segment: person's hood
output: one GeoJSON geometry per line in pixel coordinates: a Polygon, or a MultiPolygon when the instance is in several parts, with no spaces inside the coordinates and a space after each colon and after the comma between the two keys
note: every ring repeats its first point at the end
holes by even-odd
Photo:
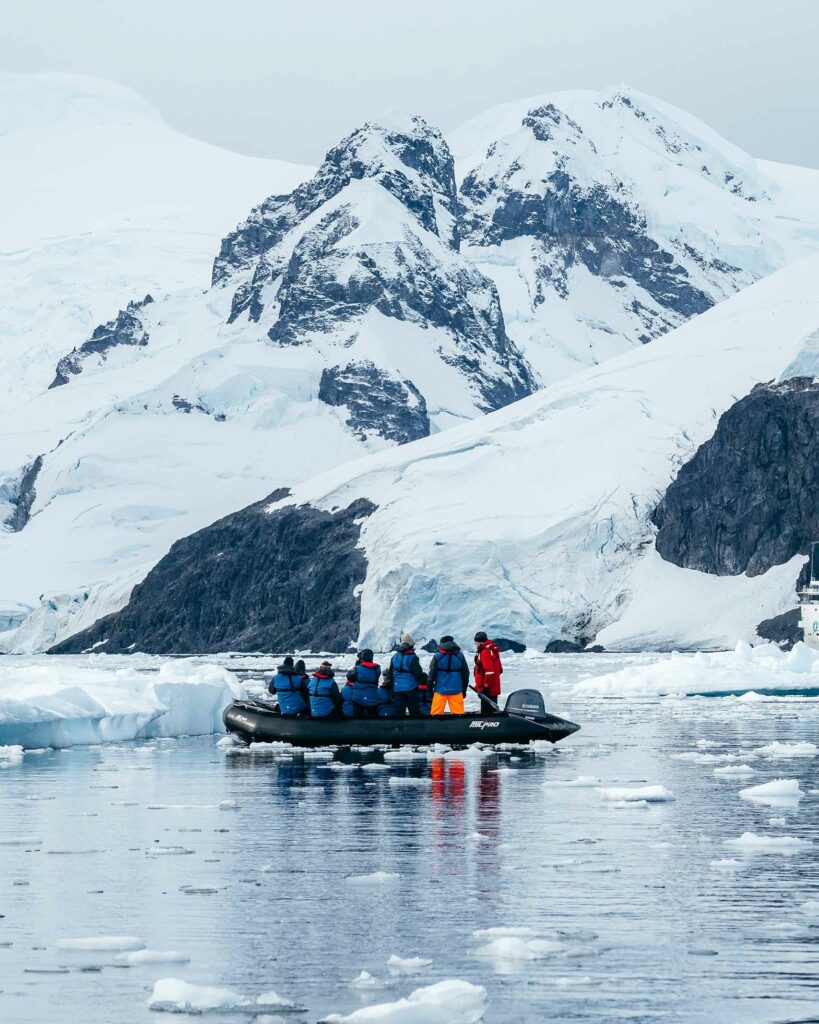
{"type": "Polygon", "coordinates": [[[294,666],[284,665],[279,665],[276,670],[277,674],[290,675],[299,675],[299,673],[294,666]]]}
{"type": "Polygon", "coordinates": [[[438,649],[440,653],[451,654],[460,653],[461,649],[455,642],[445,642],[440,644],[438,649]]]}
{"type": "Polygon", "coordinates": [[[414,653],[414,644],[402,643],[398,649],[398,653],[405,654],[410,653],[414,653]]]}
{"type": "Polygon", "coordinates": [[[335,676],[335,672],[331,669],[317,669],[313,674],[313,678],[326,679],[333,679],[335,676]]]}
{"type": "Polygon", "coordinates": [[[362,660],[357,663],[357,665],[365,666],[365,667],[377,669],[380,667],[378,664],[371,660],[365,660],[367,661],[362,660]]]}

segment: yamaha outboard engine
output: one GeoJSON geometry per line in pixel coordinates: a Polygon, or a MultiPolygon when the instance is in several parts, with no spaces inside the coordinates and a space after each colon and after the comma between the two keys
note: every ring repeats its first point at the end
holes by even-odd
{"type": "Polygon", "coordinates": [[[542,694],[538,691],[533,689],[524,689],[515,691],[509,695],[504,708],[506,713],[529,718],[543,718],[547,715],[542,694]]]}

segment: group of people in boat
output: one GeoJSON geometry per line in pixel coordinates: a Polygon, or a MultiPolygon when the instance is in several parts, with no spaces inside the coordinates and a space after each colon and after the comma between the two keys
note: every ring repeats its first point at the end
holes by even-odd
{"type": "Polygon", "coordinates": [[[285,657],[268,684],[269,693],[277,695],[280,714],[330,720],[351,717],[418,717],[448,713],[464,715],[464,698],[473,676],[475,689],[481,700],[481,713],[492,714],[498,710],[497,700],[500,695],[502,667],[499,647],[483,630],[474,636],[475,654],[471,672],[464,653],[451,636],[443,636],[432,656],[427,671],[423,670],[412,636],[405,632],[384,671],[375,661],[373,651],[366,648],[359,652],[355,665],[347,671],[345,683],[339,688],[331,662],[324,660],[314,672],[308,673],[303,660],[285,657]]]}

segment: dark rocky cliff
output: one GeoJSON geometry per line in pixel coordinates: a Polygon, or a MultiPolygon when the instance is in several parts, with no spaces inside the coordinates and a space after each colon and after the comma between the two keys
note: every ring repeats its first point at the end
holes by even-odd
{"type": "Polygon", "coordinates": [[[175,543],[169,552],[134,590],[128,605],[122,611],[101,619],[88,629],[56,645],[49,653],[78,653],[94,646],[99,652],[208,653],[223,651],[276,651],[300,649],[343,651],[357,638],[361,603],[355,589],[364,582],[367,565],[363,551],[357,547],[362,519],[372,513],[376,506],[361,498],[345,509],[329,512],[307,506],[289,506],[267,513],[266,507],[289,493],[282,490],[175,543]]]}
{"type": "Polygon", "coordinates": [[[759,574],[799,553],[808,554],[810,543],[819,538],[819,381],[801,376],[779,384],[760,385],[721,416],[715,433],[681,469],[654,513],[653,520],[658,528],[657,549],[664,559],[677,565],[718,575],[759,574]]]}
{"type": "Polygon", "coordinates": [[[149,335],[144,322],[144,309],[154,301],[151,295],[146,295],[143,300],[129,302],[125,310],[120,310],[114,319],[95,328],[90,339],[59,360],[50,389],[67,384],[72,377],[82,372],[84,361],[95,355],[105,358],[108,351],[118,346],[146,346],[149,341],[149,335]]]}

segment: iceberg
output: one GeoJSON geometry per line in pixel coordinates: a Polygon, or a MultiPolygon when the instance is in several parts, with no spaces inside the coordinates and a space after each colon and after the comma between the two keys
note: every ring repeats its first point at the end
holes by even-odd
{"type": "Polygon", "coordinates": [[[659,661],[644,665],[633,665],[619,671],[582,680],[571,689],[576,696],[637,697],[678,695],[739,696],[752,692],[762,696],[777,695],[819,696],[819,654],[800,641],[787,656],[774,644],[761,644],[753,648],[742,642],[733,651],[705,654],[683,655],[676,653],[659,661]]]}
{"type": "Polygon", "coordinates": [[[237,677],[223,668],[193,659],[179,659],[146,669],[137,659],[123,667],[123,660],[94,655],[81,658],[53,658],[19,662],[15,659],[4,659],[0,666],[0,750],[4,751],[0,763],[18,763],[23,750],[185,735],[205,735],[223,731],[222,711],[233,700],[245,695],[237,677]]]}
{"type": "Polygon", "coordinates": [[[740,790],[739,795],[743,800],[774,807],[796,807],[803,796],[798,780],[777,779],[770,782],[740,790]]]}

